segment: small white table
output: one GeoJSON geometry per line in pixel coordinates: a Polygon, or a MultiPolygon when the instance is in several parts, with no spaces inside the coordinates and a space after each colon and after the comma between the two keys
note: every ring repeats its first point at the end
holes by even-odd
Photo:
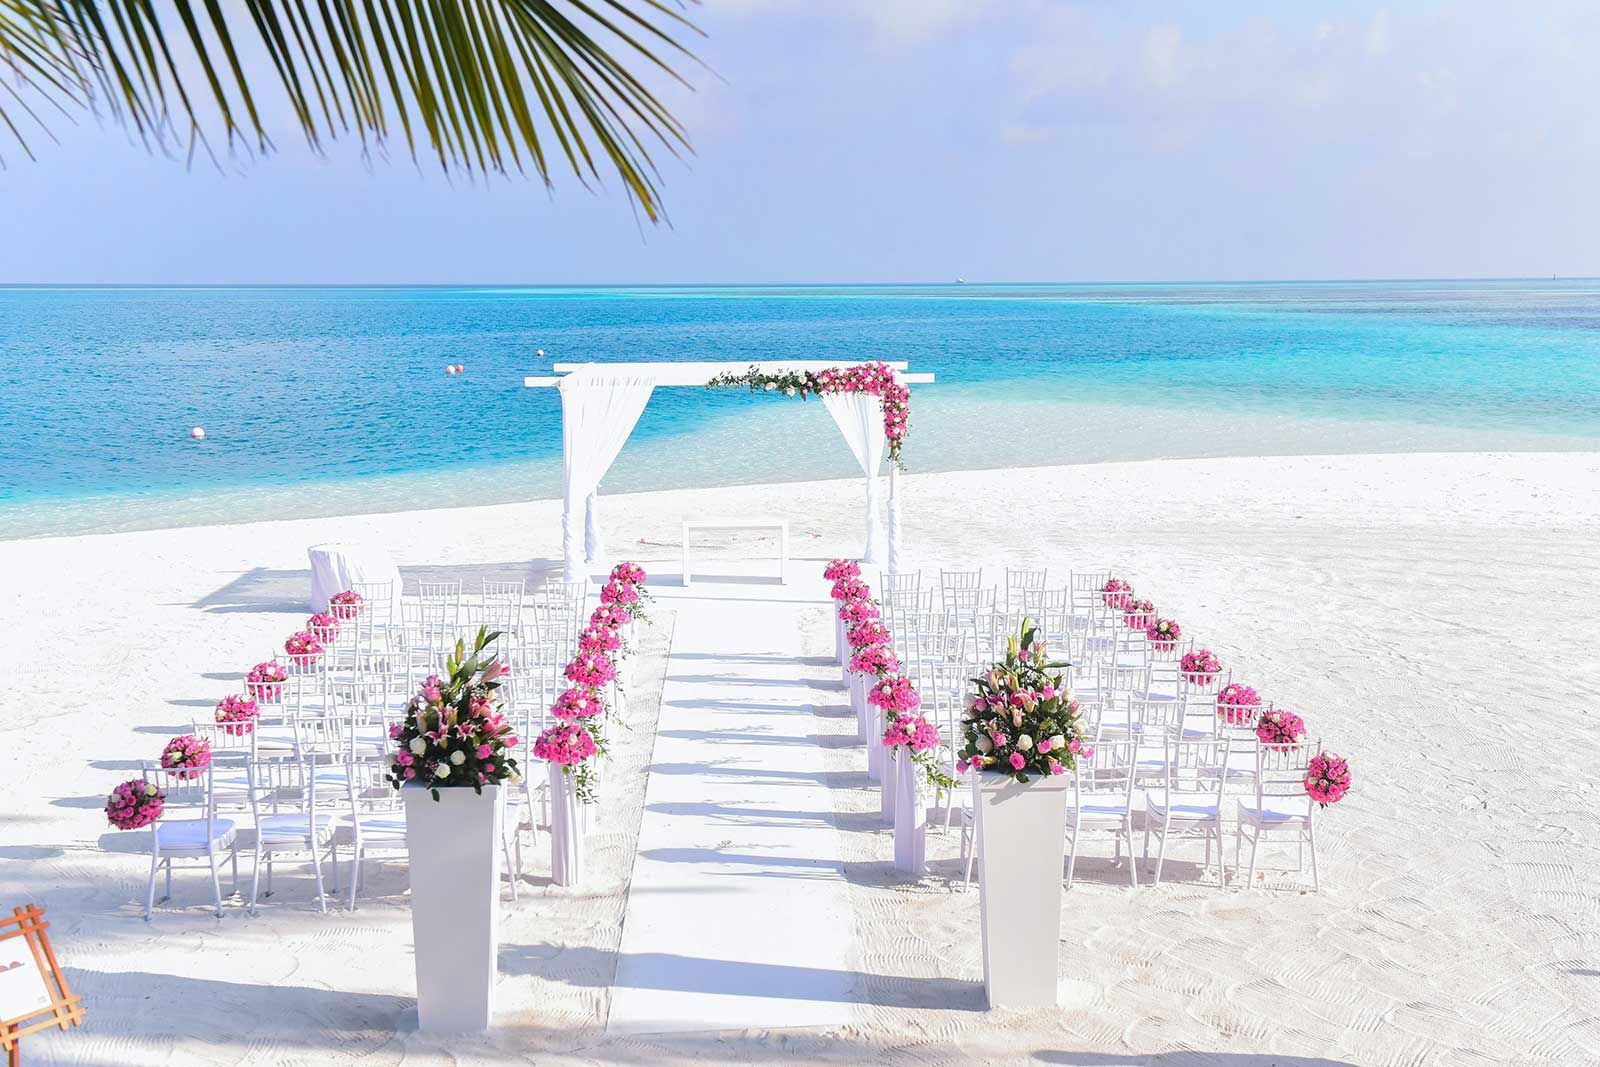
{"type": "Polygon", "coordinates": [[[353,588],[356,583],[391,583],[391,609],[401,592],[401,579],[398,569],[382,546],[364,543],[328,543],[311,546],[307,549],[312,581],[310,605],[314,612],[327,611],[329,598],[336,593],[353,588]]]}
{"type": "Polygon", "coordinates": [[[691,541],[693,533],[715,530],[732,530],[762,532],[777,532],[780,546],[779,567],[779,584],[785,583],[788,557],[788,524],[786,520],[755,518],[740,519],[705,519],[685,520],[682,525],[682,563],[683,585],[687,588],[691,583],[691,541]]]}

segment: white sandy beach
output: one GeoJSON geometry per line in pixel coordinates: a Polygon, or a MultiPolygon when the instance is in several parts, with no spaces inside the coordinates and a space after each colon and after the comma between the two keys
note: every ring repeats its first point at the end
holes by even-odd
{"type": "MultiPolygon", "coordinates": [[[[227,692],[305,616],[307,544],[368,538],[388,547],[407,577],[534,575],[558,566],[560,501],[0,543],[4,756],[0,787],[0,905],[46,905],[59,952],[90,1013],[83,1031],[27,1039],[25,1062],[92,1064],[825,1062],[1124,1064],[1572,1064],[1600,1062],[1600,663],[1589,618],[1600,599],[1600,453],[1462,453],[1181,460],[905,477],[904,540],[915,565],[1049,565],[1056,585],[1073,569],[1115,568],[1265,696],[1304,714],[1313,735],[1352,761],[1356,788],[1319,823],[1324,891],[1217,889],[1180,862],[1171,883],[1130,892],[1106,862],[1083,861],[1063,907],[1060,1011],[997,1017],[979,1011],[978,893],[960,891],[955,835],[930,834],[931,874],[910,888],[889,877],[890,837],[867,818],[859,749],[823,745],[849,891],[857,1000],[850,1024],[818,1030],[609,1037],[605,1026],[674,613],[666,598],[651,630],[591,843],[594,879],[581,892],[549,888],[541,837],[522,901],[504,912],[500,1027],[486,1039],[450,1043],[395,1029],[413,994],[404,868],[381,863],[359,910],[317,913],[308,879],[284,868],[278,894],[254,919],[235,905],[215,920],[197,875],[179,876],[178,903],[144,924],[138,902],[149,863],[102,815],[105,793],[227,692]]],[[[676,575],[679,520],[693,514],[778,514],[791,520],[797,569],[860,551],[862,484],[854,480],[605,497],[604,524],[613,554],[676,575]]],[[[820,604],[805,622],[808,652],[831,652],[830,625],[820,604]]],[[[854,728],[817,706],[818,739],[854,728]]]]}

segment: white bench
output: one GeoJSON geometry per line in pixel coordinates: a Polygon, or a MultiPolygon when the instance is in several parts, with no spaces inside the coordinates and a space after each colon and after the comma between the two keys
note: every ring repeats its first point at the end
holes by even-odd
{"type": "Polygon", "coordinates": [[[731,530],[761,532],[775,532],[779,535],[780,550],[778,575],[780,583],[786,582],[788,554],[788,523],[784,520],[756,518],[740,519],[697,519],[684,521],[682,525],[682,563],[683,585],[687,588],[691,583],[691,545],[692,535],[697,532],[731,530]]]}

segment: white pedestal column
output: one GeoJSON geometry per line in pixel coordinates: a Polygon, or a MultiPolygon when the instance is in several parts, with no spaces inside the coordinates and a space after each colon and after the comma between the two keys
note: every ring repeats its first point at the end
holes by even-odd
{"type": "Polygon", "coordinates": [[[1031,1009],[1057,1004],[1057,967],[1066,805],[1070,776],[1032,777],[1025,785],[999,773],[974,773],[976,828],[985,991],[990,1008],[1031,1009]]]}
{"type": "Polygon", "coordinates": [[[500,828],[504,810],[499,786],[490,785],[480,794],[464,787],[442,788],[436,803],[426,788],[408,787],[402,791],[405,809],[420,1030],[452,1032],[483,1031],[492,1022],[498,946],[499,887],[501,868],[500,828]]]}
{"type": "MultiPolygon", "coordinates": [[[[865,740],[868,756],[868,769],[869,779],[874,782],[882,782],[884,774],[884,748],[881,742],[884,731],[884,717],[882,709],[869,701],[864,700],[867,727],[865,740]]],[[[864,681],[864,689],[870,690],[877,679],[869,678],[864,681]]]]}
{"type": "Polygon", "coordinates": [[[576,779],[558,764],[548,763],[551,811],[550,833],[552,856],[552,879],[554,884],[568,887],[580,884],[582,880],[584,851],[582,805],[576,794],[576,779]]]}
{"type": "Polygon", "coordinates": [[[880,785],[880,818],[883,825],[893,826],[895,822],[898,777],[903,771],[900,755],[897,750],[883,747],[881,733],[875,743],[880,755],[881,776],[880,785]]]}
{"type": "Polygon", "coordinates": [[[846,675],[852,707],[856,717],[858,742],[867,742],[869,718],[866,697],[866,679],[862,675],[847,671],[846,675]]]}
{"type": "Polygon", "coordinates": [[[896,796],[894,810],[894,866],[897,871],[919,876],[926,872],[926,812],[927,806],[926,779],[923,769],[912,762],[908,753],[901,752],[891,761],[899,764],[896,773],[896,796]]]}
{"type": "Polygon", "coordinates": [[[847,638],[847,626],[835,610],[834,615],[836,644],[835,651],[836,660],[842,669],[849,663],[850,653],[847,638]]]}

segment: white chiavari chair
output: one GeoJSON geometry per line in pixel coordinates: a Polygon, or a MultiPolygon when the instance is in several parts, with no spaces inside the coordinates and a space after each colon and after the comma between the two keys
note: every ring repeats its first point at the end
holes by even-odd
{"type": "Polygon", "coordinates": [[[1041,602],[1046,586],[1047,568],[1013,568],[1007,567],[1005,571],[1005,581],[1003,607],[1005,611],[1019,613],[1033,609],[1033,605],[1041,602]]]}
{"type": "Polygon", "coordinates": [[[406,853],[406,826],[401,794],[386,778],[390,763],[389,755],[367,753],[350,760],[343,769],[349,808],[336,822],[333,847],[335,870],[337,866],[337,850],[343,844],[351,848],[348,908],[355,910],[357,895],[363,881],[363,861],[371,851],[406,853]]]}
{"type": "Polygon", "coordinates": [[[1282,745],[1265,745],[1257,740],[1254,745],[1254,789],[1252,798],[1237,800],[1236,867],[1237,871],[1243,842],[1247,837],[1252,845],[1245,888],[1254,888],[1259,846],[1266,835],[1293,835],[1297,847],[1298,861],[1295,873],[1297,877],[1304,872],[1306,855],[1309,851],[1313,892],[1320,889],[1314,834],[1315,803],[1306,792],[1305,785],[1310,759],[1321,750],[1320,742],[1282,745]]]}
{"type": "Polygon", "coordinates": [[[1223,791],[1229,762],[1230,742],[1226,739],[1183,739],[1169,734],[1166,739],[1163,771],[1156,783],[1145,790],[1144,857],[1148,863],[1151,834],[1157,835],[1159,845],[1152,884],[1160,884],[1168,839],[1176,836],[1200,836],[1206,844],[1205,868],[1209,870],[1212,844],[1216,844],[1219,884],[1226,884],[1225,861],[1222,846],[1223,791]]]}
{"type": "MultiPolygon", "coordinates": [[[[145,899],[144,920],[151,921],[156,903],[155,889],[158,872],[165,871],[166,887],[161,904],[171,899],[174,862],[204,862],[209,869],[217,918],[222,918],[222,900],[218,864],[224,854],[232,863],[232,881],[237,888],[236,821],[218,813],[209,769],[199,772],[164,768],[158,763],[144,762],[143,779],[155,785],[164,795],[163,816],[150,825],[149,845],[151,861],[145,899]]],[[[213,757],[213,763],[227,760],[226,754],[213,757]]]]}
{"type": "MultiPolygon", "coordinates": [[[[340,756],[312,756],[260,757],[247,762],[252,813],[256,829],[249,912],[255,915],[260,894],[260,868],[264,859],[267,867],[266,895],[271,897],[274,862],[279,853],[308,853],[314,871],[319,910],[327,911],[322,866],[324,850],[332,858],[336,820],[347,793],[343,787],[333,793],[334,803],[318,792],[319,772],[340,756]]],[[[336,864],[334,888],[337,893],[337,868],[336,864]]]]}
{"type": "Polygon", "coordinates": [[[1114,843],[1114,862],[1121,863],[1123,843],[1127,845],[1127,861],[1131,886],[1138,886],[1133,839],[1133,793],[1138,742],[1131,738],[1110,739],[1090,733],[1092,740],[1087,746],[1090,756],[1078,755],[1072,772],[1072,790],[1068,802],[1066,829],[1068,856],[1064,888],[1071,889],[1081,839],[1086,832],[1111,833],[1114,843]]]}

